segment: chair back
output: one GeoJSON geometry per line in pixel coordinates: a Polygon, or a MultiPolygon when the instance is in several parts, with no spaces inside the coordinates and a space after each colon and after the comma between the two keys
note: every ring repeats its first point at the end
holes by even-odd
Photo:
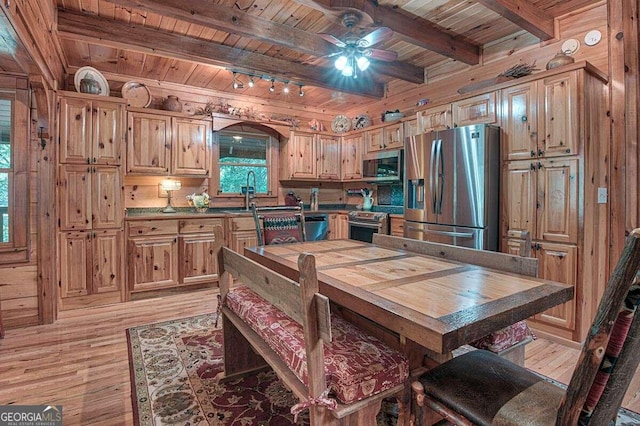
{"type": "Polygon", "coordinates": [[[306,241],[304,210],[302,201],[297,206],[261,207],[257,207],[255,203],[250,204],[253,215],[257,234],[258,245],[263,245],[289,243],[306,241]]]}
{"type": "Polygon", "coordinates": [[[640,316],[635,315],[637,306],[640,301],[640,228],[634,230],[627,239],[625,247],[606,287],[594,320],[587,336],[563,401],[558,412],[556,425],[573,425],[580,424],[605,425],[615,418],[625,393],[633,377],[640,360],[640,316]]]}
{"type": "Polygon", "coordinates": [[[538,271],[538,259],[516,255],[468,248],[444,244],[418,240],[375,233],[373,236],[373,244],[390,248],[400,249],[459,262],[481,266],[502,271],[514,273],[533,277],[537,277],[538,271]]]}

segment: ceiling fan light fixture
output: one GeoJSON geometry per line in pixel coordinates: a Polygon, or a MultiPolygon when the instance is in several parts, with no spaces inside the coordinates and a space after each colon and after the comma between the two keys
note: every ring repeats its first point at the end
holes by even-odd
{"type": "Polygon", "coordinates": [[[337,69],[342,72],[347,65],[348,59],[348,57],[343,54],[336,59],[334,64],[337,69]]]}
{"type": "Polygon", "coordinates": [[[342,70],[342,75],[346,77],[352,77],[354,74],[354,68],[352,64],[347,64],[342,70]]]}

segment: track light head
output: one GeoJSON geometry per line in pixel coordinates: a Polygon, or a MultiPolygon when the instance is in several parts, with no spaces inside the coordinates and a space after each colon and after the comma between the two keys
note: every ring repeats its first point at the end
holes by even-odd
{"type": "Polygon", "coordinates": [[[305,93],[303,92],[302,85],[301,86],[300,84],[299,89],[298,95],[301,97],[303,97],[305,93]]]}
{"type": "Polygon", "coordinates": [[[275,80],[273,79],[271,79],[271,85],[269,89],[269,90],[271,93],[275,92],[275,80]]]}

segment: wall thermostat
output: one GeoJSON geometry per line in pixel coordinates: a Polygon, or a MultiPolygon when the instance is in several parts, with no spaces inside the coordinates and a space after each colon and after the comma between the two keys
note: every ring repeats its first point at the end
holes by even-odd
{"type": "Polygon", "coordinates": [[[584,41],[586,45],[591,46],[598,44],[600,42],[602,35],[600,31],[598,30],[593,30],[588,32],[585,36],[584,41]]]}

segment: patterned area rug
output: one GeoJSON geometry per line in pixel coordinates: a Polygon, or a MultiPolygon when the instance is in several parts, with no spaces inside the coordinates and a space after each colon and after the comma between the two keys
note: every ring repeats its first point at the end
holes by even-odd
{"type": "MultiPolygon", "coordinates": [[[[213,378],[223,369],[222,332],[214,327],[215,315],[204,315],[127,329],[132,387],[132,400],[135,425],[239,425],[243,426],[264,425],[282,426],[294,425],[293,416],[289,413],[290,407],[298,402],[291,392],[286,389],[271,370],[223,384],[217,384],[213,378]]],[[[384,404],[378,419],[378,426],[395,425],[395,403],[384,404]]],[[[302,412],[298,418],[298,424],[309,424],[308,412],[302,412]]]]}
{"type": "MultiPolygon", "coordinates": [[[[222,369],[222,332],[214,327],[215,315],[202,315],[183,319],[136,327],[127,330],[132,388],[132,401],[135,425],[231,425],[238,426],[271,425],[275,426],[294,425],[290,409],[298,400],[286,389],[271,370],[259,374],[223,384],[216,384],[214,378],[222,369]]],[[[379,426],[395,426],[395,403],[384,403],[377,422],[379,426]]],[[[640,415],[621,407],[616,426],[640,426],[640,415]]],[[[299,415],[298,424],[308,424],[308,411],[299,415]]],[[[544,378],[550,381],[560,384],[549,378],[544,378]]]]}

